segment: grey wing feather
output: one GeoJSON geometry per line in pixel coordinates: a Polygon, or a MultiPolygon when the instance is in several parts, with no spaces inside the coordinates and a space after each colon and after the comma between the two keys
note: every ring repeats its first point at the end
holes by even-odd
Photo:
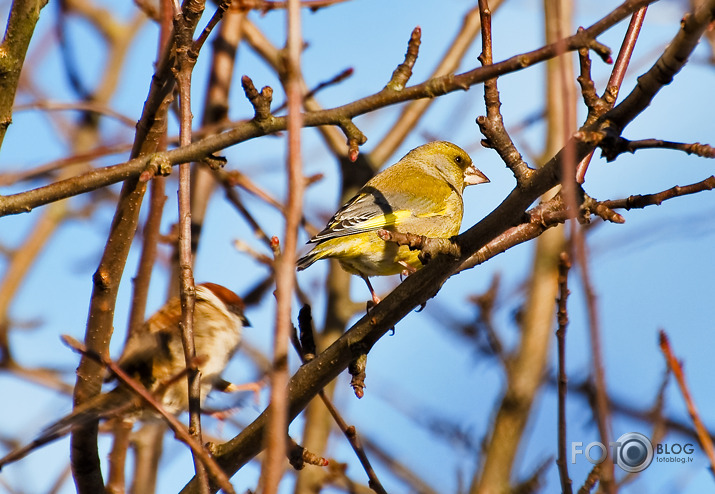
{"type": "Polygon", "coordinates": [[[391,194],[389,202],[378,190],[371,188],[366,188],[354,197],[338,210],[328,223],[325,229],[312,238],[308,243],[318,243],[329,239],[380,229],[385,225],[379,224],[366,227],[365,223],[374,218],[397,211],[409,209],[416,215],[429,210],[434,206],[433,202],[427,199],[418,200],[413,196],[405,194],[391,194]]]}

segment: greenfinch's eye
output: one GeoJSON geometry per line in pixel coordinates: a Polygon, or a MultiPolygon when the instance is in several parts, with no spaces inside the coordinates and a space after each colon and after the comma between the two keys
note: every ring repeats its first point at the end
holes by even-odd
{"type": "Polygon", "coordinates": [[[463,160],[464,159],[460,156],[456,156],[455,158],[455,162],[458,164],[461,164],[463,160]]]}

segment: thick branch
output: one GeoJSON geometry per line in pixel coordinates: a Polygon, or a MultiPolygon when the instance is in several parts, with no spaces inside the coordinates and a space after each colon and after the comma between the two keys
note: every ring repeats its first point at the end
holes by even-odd
{"type": "Polygon", "coordinates": [[[47,0],[27,0],[23,1],[14,1],[10,10],[7,27],[3,41],[0,45],[0,147],[7,129],[11,122],[13,105],[18,84],[26,53],[42,8],[47,4],[47,0]]]}

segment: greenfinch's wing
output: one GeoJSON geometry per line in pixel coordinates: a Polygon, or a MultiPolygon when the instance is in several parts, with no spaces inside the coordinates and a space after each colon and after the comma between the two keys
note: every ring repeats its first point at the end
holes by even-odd
{"type": "Polygon", "coordinates": [[[421,217],[442,215],[444,207],[443,201],[435,201],[425,196],[402,192],[393,192],[389,194],[389,198],[373,187],[366,187],[335,213],[324,230],[319,233],[308,242],[317,243],[330,239],[399,225],[407,219],[414,216],[421,217]]]}

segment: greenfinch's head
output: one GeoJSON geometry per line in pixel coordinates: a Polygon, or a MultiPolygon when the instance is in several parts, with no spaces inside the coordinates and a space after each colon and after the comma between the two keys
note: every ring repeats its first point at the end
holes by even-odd
{"type": "Polygon", "coordinates": [[[465,186],[489,182],[488,178],[474,166],[470,157],[465,151],[455,144],[445,141],[435,141],[418,147],[409,152],[402,160],[419,162],[427,173],[434,172],[449,183],[452,187],[461,193],[465,186]]]}

